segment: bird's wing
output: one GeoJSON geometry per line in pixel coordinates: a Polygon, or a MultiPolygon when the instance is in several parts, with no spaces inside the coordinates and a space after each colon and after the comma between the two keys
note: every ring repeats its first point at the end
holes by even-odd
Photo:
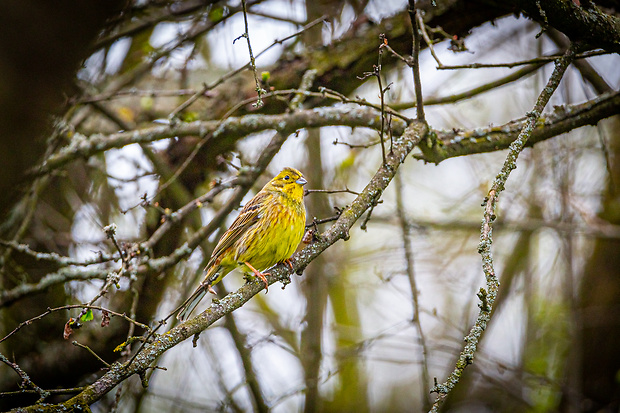
{"type": "Polygon", "coordinates": [[[206,268],[210,267],[217,262],[221,255],[237,241],[254,225],[259,221],[259,212],[267,197],[269,197],[269,193],[261,191],[245,205],[239,215],[223,235],[216,246],[208,263],[206,268]]]}

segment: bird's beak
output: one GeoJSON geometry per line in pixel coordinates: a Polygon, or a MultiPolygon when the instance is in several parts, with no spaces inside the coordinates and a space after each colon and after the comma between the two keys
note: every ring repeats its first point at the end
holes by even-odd
{"type": "Polygon", "coordinates": [[[305,185],[307,182],[305,178],[301,177],[299,179],[295,181],[297,184],[301,185],[305,185]]]}

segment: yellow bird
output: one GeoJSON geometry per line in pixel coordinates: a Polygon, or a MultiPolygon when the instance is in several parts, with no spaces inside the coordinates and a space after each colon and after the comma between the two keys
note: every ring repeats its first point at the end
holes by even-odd
{"type": "Polygon", "coordinates": [[[215,293],[211,287],[221,281],[223,277],[236,268],[240,266],[245,273],[252,272],[263,281],[267,291],[268,285],[264,270],[280,262],[286,262],[291,265],[289,259],[295,251],[303,236],[305,229],[306,213],[303,201],[304,191],[303,187],[307,182],[300,171],[287,167],[266,184],[243,208],[238,216],[218,242],[205,269],[206,274],[202,283],[180,308],[177,318],[182,321],[188,318],[207,291],[215,293]]]}

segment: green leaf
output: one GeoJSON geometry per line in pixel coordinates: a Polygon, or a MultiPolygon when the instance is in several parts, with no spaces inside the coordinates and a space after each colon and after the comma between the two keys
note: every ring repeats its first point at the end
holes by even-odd
{"type": "Polygon", "coordinates": [[[82,314],[81,320],[84,322],[90,321],[94,319],[94,317],[93,313],[91,309],[88,309],[86,313],[83,316],[82,314]]]}

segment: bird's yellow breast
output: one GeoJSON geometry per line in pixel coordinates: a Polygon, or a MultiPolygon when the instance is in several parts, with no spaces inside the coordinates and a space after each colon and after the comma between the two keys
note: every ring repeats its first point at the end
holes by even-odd
{"type": "Polygon", "coordinates": [[[260,271],[264,270],[291,257],[302,239],[305,229],[305,209],[303,203],[281,192],[274,192],[268,206],[260,209],[258,222],[239,239],[233,247],[235,253],[230,264],[248,262],[260,271]]]}

